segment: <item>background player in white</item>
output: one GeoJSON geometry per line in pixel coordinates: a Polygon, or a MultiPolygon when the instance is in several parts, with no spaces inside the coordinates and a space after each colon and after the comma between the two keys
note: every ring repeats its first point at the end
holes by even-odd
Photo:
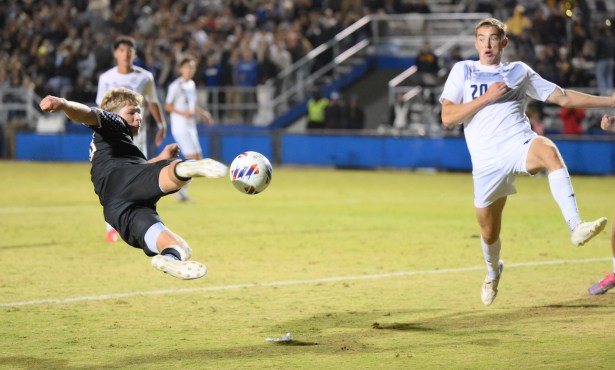
{"type": "MultiPolygon", "coordinates": [[[[611,249],[613,257],[613,273],[608,274],[601,280],[593,285],[587,290],[590,295],[598,295],[603,294],[615,286],[615,214],[612,221],[611,240],[611,249]]],[[[603,130],[615,133],[615,116],[607,115],[603,115],[601,122],[601,127],[603,130]]]]}
{"type": "MultiPolygon", "coordinates": [[[[149,111],[158,125],[158,130],[155,134],[155,142],[156,146],[160,146],[166,134],[166,121],[158,99],[154,78],[151,72],[144,69],[133,64],[136,57],[135,42],[133,38],[126,36],[120,36],[115,40],[113,45],[114,49],[113,54],[116,66],[103,73],[99,78],[96,99],[96,104],[99,105],[107,92],[111,89],[117,87],[124,87],[143,95],[148,104],[149,111]]],[[[148,153],[147,148],[147,119],[145,119],[145,123],[134,140],[136,145],[144,154],[147,158],[155,153],[148,153]]],[[[118,239],[118,233],[107,223],[105,240],[108,242],[116,242],[118,239]]]]}
{"type": "MultiPolygon", "coordinates": [[[[190,56],[184,56],[179,63],[179,70],[180,76],[170,84],[166,95],[165,108],[170,114],[171,131],[175,141],[179,146],[182,155],[187,159],[197,160],[202,158],[202,149],[199,142],[196,115],[206,124],[213,125],[213,119],[210,113],[197,105],[197,94],[195,82],[193,80],[197,65],[196,60],[190,56]]],[[[176,193],[176,198],[181,201],[188,201],[187,186],[184,186],[180,191],[176,193]]]]}
{"type": "Polygon", "coordinates": [[[445,84],[440,100],[442,104],[442,123],[448,128],[463,122],[466,141],[472,160],[476,217],[481,230],[481,243],[488,270],[482,289],[481,297],[484,304],[489,305],[495,299],[503,266],[500,256],[501,245],[500,236],[503,210],[508,196],[515,193],[514,179],[517,174],[535,174],[543,169],[547,171],[551,192],[562,212],[570,230],[572,243],[576,246],[582,245],[603,230],[607,221],[604,217],[592,222],[581,222],[569,174],[558,149],[552,141],[533,132],[525,112],[528,97],[565,107],[581,107],[586,108],[615,107],[615,94],[609,97],[601,97],[564,89],[542,78],[523,62],[501,63],[502,53],[508,42],[505,25],[497,19],[487,17],[475,26],[475,47],[479,55],[479,61],[462,61],[455,64],[445,84]]]}

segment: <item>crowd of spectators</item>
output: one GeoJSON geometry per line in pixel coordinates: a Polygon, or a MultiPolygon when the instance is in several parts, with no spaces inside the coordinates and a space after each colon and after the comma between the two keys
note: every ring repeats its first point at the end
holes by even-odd
{"type": "MultiPolygon", "coordinates": [[[[38,95],[58,94],[66,87],[79,87],[75,93],[83,94],[93,90],[101,73],[113,66],[111,45],[117,36],[128,35],[137,40],[138,59],[135,64],[144,67],[153,73],[160,88],[166,88],[175,76],[175,66],[185,52],[198,57],[200,69],[194,78],[197,85],[213,87],[222,86],[254,86],[270,78],[361,17],[371,6],[359,0],[324,1],[306,0],[225,0],[152,0],[79,0],[75,1],[55,0],[9,0],[0,3],[0,85],[21,86],[33,86],[38,95]]],[[[78,96],[83,100],[89,96],[78,96]]]]}
{"type": "MultiPolygon", "coordinates": [[[[195,76],[196,86],[207,87],[232,86],[255,86],[269,79],[364,15],[374,13],[430,12],[429,2],[421,0],[109,0],[8,0],[0,3],[0,86],[31,86],[39,96],[72,91],[71,100],[92,101],[99,74],[113,66],[111,45],[118,35],[130,35],[137,41],[137,64],[153,72],[159,89],[165,89],[175,76],[177,63],[186,52],[199,59],[199,70],[195,76]]],[[[466,11],[487,11],[507,21],[514,58],[525,61],[544,77],[563,86],[579,86],[596,85],[603,93],[612,90],[615,41],[610,29],[591,23],[586,0],[503,1],[451,0],[452,4],[463,3],[466,11]],[[573,15],[565,14],[570,9],[573,15]]],[[[594,1],[600,7],[603,1],[594,1]]]]}

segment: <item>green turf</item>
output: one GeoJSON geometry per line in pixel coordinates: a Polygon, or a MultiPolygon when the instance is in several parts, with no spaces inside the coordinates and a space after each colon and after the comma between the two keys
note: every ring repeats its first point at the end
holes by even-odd
{"type": "MultiPolygon", "coordinates": [[[[165,224],[185,238],[193,248],[195,260],[205,262],[210,272],[201,280],[182,281],[155,271],[143,253],[122,243],[104,244],[102,211],[89,180],[89,164],[0,162],[0,333],[0,368],[13,369],[171,368],[176,369],[360,369],[458,368],[467,369],[557,368],[610,369],[614,367],[615,291],[599,297],[588,296],[585,290],[611,268],[608,230],[583,248],[572,248],[563,218],[550,195],[546,176],[517,179],[518,194],[509,198],[504,217],[502,256],[507,264],[496,303],[486,308],[480,301],[480,287],[485,274],[472,201],[472,184],[470,174],[424,174],[405,171],[359,171],[323,169],[275,168],[272,185],[264,193],[251,197],[237,192],[226,179],[212,180],[195,179],[188,189],[195,202],[182,205],[169,196],[158,204],[165,224]],[[287,344],[266,343],[265,338],[281,336],[289,331],[295,340],[287,344]]],[[[613,216],[615,177],[575,177],[573,181],[582,217],[613,216]]]]}

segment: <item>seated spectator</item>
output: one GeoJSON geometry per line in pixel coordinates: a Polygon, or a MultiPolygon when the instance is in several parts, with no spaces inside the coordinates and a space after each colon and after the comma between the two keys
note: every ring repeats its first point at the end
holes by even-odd
{"type": "Polygon", "coordinates": [[[562,107],[559,112],[559,116],[562,122],[562,133],[566,135],[579,135],[583,134],[583,128],[582,123],[586,115],[585,110],[580,108],[570,108],[562,107]]]}

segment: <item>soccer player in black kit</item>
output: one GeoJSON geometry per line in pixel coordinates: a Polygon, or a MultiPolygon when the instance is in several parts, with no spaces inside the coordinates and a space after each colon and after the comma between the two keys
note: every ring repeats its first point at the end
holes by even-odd
{"type": "Polygon", "coordinates": [[[143,96],[133,91],[122,87],[111,89],[104,97],[99,108],[91,108],[80,103],[53,96],[47,96],[40,103],[40,108],[45,112],[63,111],[66,116],[73,121],[82,123],[94,131],[92,142],[90,146],[91,179],[103,209],[105,220],[117,230],[124,241],[133,247],[141,249],[149,256],[154,256],[151,263],[156,269],[181,279],[193,279],[202,277],[206,272],[205,264],[190,260],[192,252],[186,241],[166,227],[162,222],[156,210],[156,204],[161,197],[176,192],[194,177],[221,178],[227,173],[227,166],[209,158],[198,160],[183,161],[177,158],[179,151],[177,144],[168,144],[158,156],[148,161],[133,142],[133,137],[137,134],[142,123],[142,113],[143,96]]]}

